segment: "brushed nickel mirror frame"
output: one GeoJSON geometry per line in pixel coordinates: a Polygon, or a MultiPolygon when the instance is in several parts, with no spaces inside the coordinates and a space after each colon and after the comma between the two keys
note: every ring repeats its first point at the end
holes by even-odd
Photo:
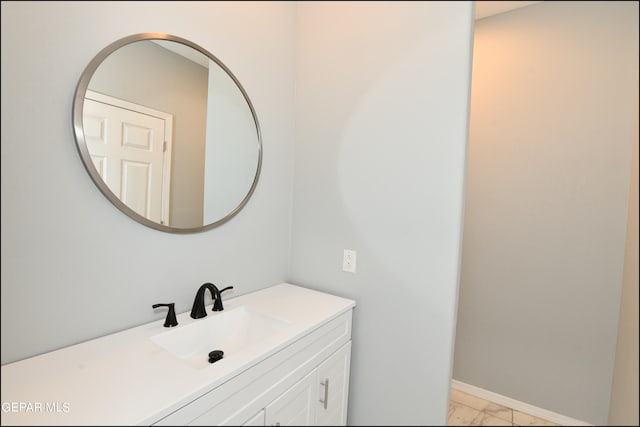
{"type": "Polygon", "coordinates": [[[252,103],[242,85],[232,72],[214,55],[200,46],[186,39],[177,36],[161,33],[140,33],[122,38],[110,44],[103,49],[92,59],[83,72],[76,88],[73,105],[72,116],[76,145],[85,168],[93,181],[106,198],[125,214],[132,219],[148,227],[165,232],[180,234],[194,233],[206,231],[224,224],[236,215],[247,203],[256,188],[261,170],[262,160],[262,143],[261,132],[257,116],[252,103]],[[118,49],[128,44],[146,40],[160,40],[176,42],[195,49],[216,63],[221,69],[225,71],[238,87],[248,105],[252,115],[256,130],[258,157],[255,175],[251,186],[246,195],[238,205],[224,217],[214,222],[191,228],[183,228],[173,227],[152,221],[134,211],[119,199],[109,188],[102,178],[94,165],[85,140],[83,117],[84,101],[91,79],[98,68],[107,57],[118,49]]]}

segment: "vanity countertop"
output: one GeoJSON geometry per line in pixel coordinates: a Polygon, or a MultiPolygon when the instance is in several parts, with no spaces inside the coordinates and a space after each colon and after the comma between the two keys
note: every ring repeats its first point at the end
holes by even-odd
{"type": "Polygon", "coordinates": [[[255,292],[224,300],[225,311],[211,312],[211,306],[207,307],[208,316],[217,316],[242,306],[286,321],[286,326],[256,346],[225,358],[213,364],[197,367],[178,358],[151,340],[155,335],[208,319],[191,319],[188,311],[177,316],[179,325],[174,328],[163,328],[164,319],[51,352],[1,366],[2,425],[115,425],[152,424],[290,344],[327,321],[337,317],[355,306],[355,301],[285,283],[255,292]]]}

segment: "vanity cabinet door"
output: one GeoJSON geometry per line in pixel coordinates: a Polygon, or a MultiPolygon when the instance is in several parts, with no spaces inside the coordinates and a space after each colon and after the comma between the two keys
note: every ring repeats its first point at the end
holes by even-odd
{"type": "Polygon", "coordinates": [[[351,340],[322,363],[317,369],[316,385],[318,392],[318,398],[316,401],[316,425],[333,426],[346,425],[347,419],[347,411],[349,380],[351,345],[351,340]]]}
{"type": "Polygon", "coordinates": [[[314,370],[282,394],[265,408],[266,421],[266,425],[271,426],[285,426],[289,425],[300,426],[314,425],[315,421],[315,414],[317,398],[316,378],[316,371],[314,370]]]}
{"type": "Polygon", "coordinates": [[[265,411],[264,409],[259,411],[256,415],[252,417],[247,421],[242,424],[242,426],[264,426],[265,424],[265,411]]]}

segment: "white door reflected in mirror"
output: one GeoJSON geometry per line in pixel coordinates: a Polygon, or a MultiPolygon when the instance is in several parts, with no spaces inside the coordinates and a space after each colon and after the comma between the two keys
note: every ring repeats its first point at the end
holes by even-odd
{"type": "Polygon", "coordinates": [[[140,215],[152,221],[168,225],[169,209],[168,197],[169,193],[171,154],[172,116],[168,114],[151,110],[142,106],[88,91],[84,106],[84,120],[85,138],[93,163],[101,177],[113,193],[130,208],[140,215]]]}
{"type": "Polygon", "coordinates": [[[203,231],[222,224],[238,213],[246,204],[254,191],[261,170],[262,148],[259,125],[252,105],[245,91],[230,70],[210,53],[190,41],[174,36],[157,33],[144,33],[123,38],[106,47],[90,62],[79,82],[74,102],[74,127],[79,152],[89,174],[104,195],[125,214],[144,225],[167,232],[184,233],[203,231]],[[125,103],[124,110],[139,111],[144,115],[164,120],[165,125],[148,123],[151,118],[120,117],[126,112],[117,112],[109,121],[102,105],[97,106],[93,101],[119,107],[118,102],[125,103]],[[104,102],[106,98],[118,100],[104,102]]]}

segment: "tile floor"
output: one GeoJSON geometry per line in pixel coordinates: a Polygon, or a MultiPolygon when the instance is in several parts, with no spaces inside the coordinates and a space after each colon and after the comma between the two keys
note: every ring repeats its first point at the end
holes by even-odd
{"type": "Polygon", "coordinates": [[[448,425],[453,426],[558,426],[558,424],[527,414],[511,408],[500,405],[451,388],[451,395],[449,407],[448,425]]]}

